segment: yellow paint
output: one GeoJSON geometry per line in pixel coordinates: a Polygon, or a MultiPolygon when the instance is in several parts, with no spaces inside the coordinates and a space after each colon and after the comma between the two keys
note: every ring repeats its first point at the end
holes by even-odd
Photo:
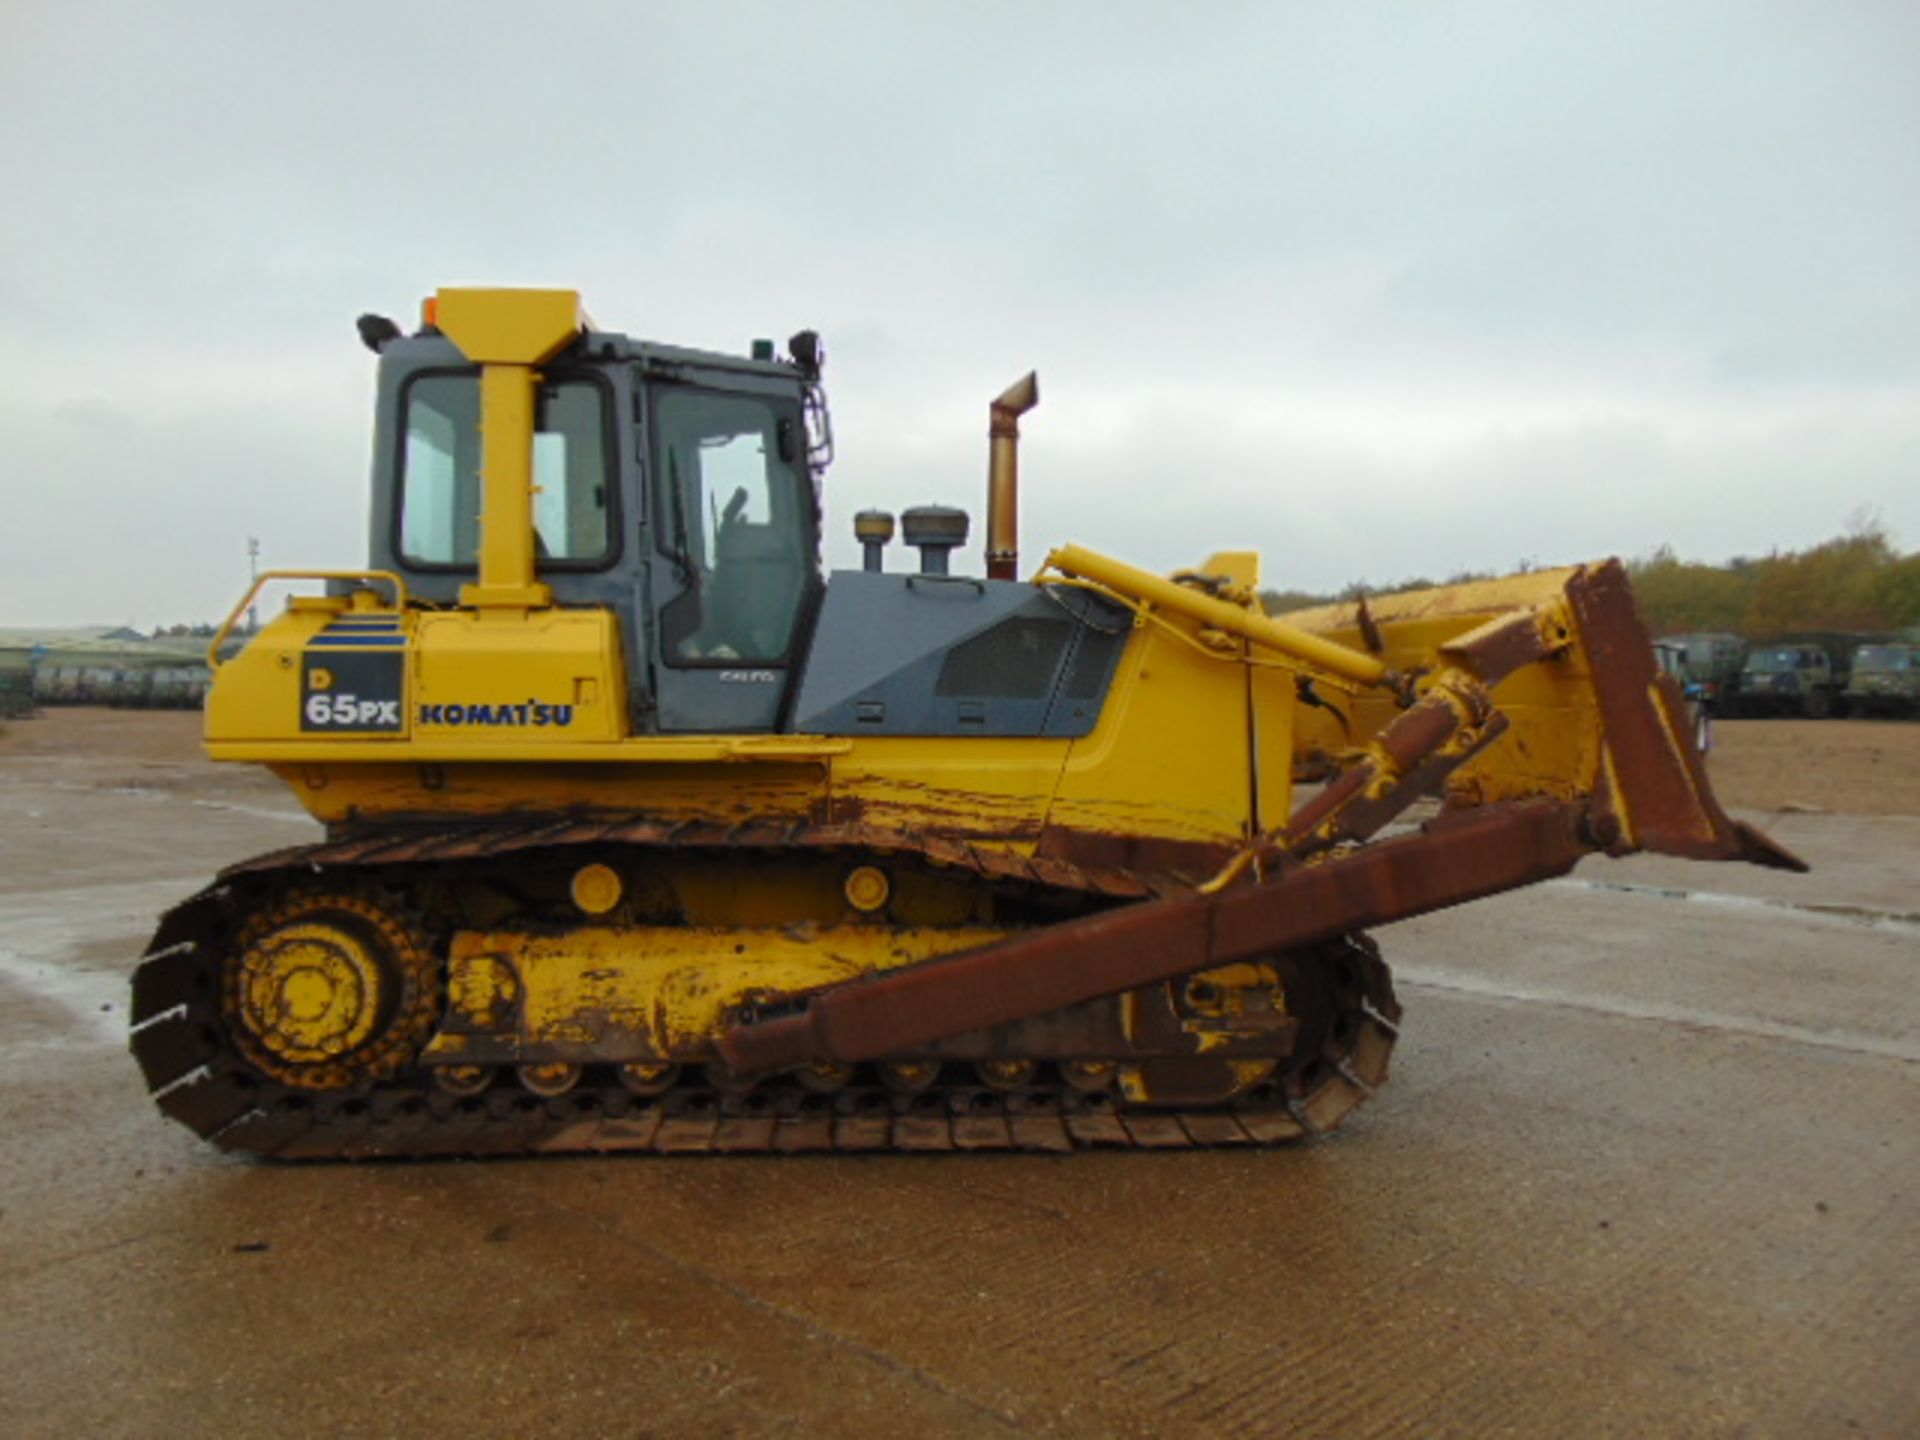
{"type": "Polygon", "coordinates": [[[461,587],[460,604],[485,610],[519,611],[551,605],[551,588],[535,579],[533,455],[536,371],[526,365],[488,364],[482,367],[480,390],[481,420],[481,512],[479,518],[478,581],[461,587]]]}
{"type": "MultiPolygon", "coordinates": [[[[394,748],[414,763],[462,758],[523,759],[542,754],[604,757],[604,743],[626,735],[625,684],[617,616],[600,610],[492,611],[399,611],[378,606],[370,597],[352,607],[354,617],[392,616],[405,640],[406,686],[399,732],[338,736],[301,729],[302,663],[308,656],[372,654],[369,649],[327,650],[321,631],[345,606],[294,605],[265,627],[239,655],[222,667],[207,703],[206,736],[212,758],[318,764],[366,759],[371,745],[394,748]],[[484,707],[486,723],[475,723],[473,707],[484,707]]],[[[692,755],[732,758],[729,742],[709,741],[692,755]]],[[[780,757],[779,746],[757,752],[780,757]]]]}
{"type": "Polygon", "coordinates": [[[874,866],[859,866],[849,872],[843,887],[847,900],[856,910],[866,913],[878,911],[887,903],[891,888],[885,873],[874,866]]]}
{"type": "MultiPolygon", "coordinates": [[[[260,591],[270,583],[303,580],[370,580],[391,587],[387,603],[400,610],[406,609],[407,591],[403,580],[395,572],[377,570],[273,569],[259,574],[216,631],[208,647],[208,666],[217,673],[226,662],[221,652],[232,631],[260,591]]],[[[373,590],[354,590],[349,597],[331,596],[293,596],[287,602],[290,611],[333,616],[352,610],[374,612],[381,608],[382,602],[373,590]]]]}
{"type": "Polygon", "coordinates": [[[605,915],[618,905],[624,894],[624,887],[617,872],[605,864],[593,863],[582,867],[574,873],[570,886],[570,894],[576,906],[585,914],[596,916],[605,915]]]}
{"type": "MultiPolygon", "coordinates": [[[[1100,720],[1090,735],[1074,741],[1048,816],[1050,823],[1072,830],[1182,841],[1205,846],[1234,846],[1250,833],[1253,779],[1248,677],[1240,658],[1203,655],[1159,626],[1137,627],[1121,659],[1100,720]]],[[[1287,707],[1258,715],[1262,755],[1289,753],[1290,685],[1287,707]]],[[[1288,765],[1263,767],[1264,789],[1284,807],[1288,765]]]]}
{"type": "Polygon", "coordinates": [[[1260,581],[1260,557],[1256,551],[1224,551],[1211,554],[1198,568],[1198,574],[1223,578],[1232,586],[1236,596],[1251,601],[1257,597],[1260,581]]]}
{"type": "Polygon", "coordinates": [[[602,1062],[642,1063],[705,1058],[726,1011],[768,994],[797,991],[992,942],[1008,932],[991,927],[917,928],[860,924],[813,927],[670,926],[584,927],[560,936],[462,930],[453,937],[449,967],[449,1014],[443,1032],[427,1048],[425,1056],[510,1062],[524,1057],[541,1063],[602,1062]]]}
{"type": "Polygon", "coordinates": [[[581,808],[638,814],[664,820],[706,819],[723,822],[773,818],[806,821],[824,813],[828,789],[826,768],[820,764],[656,762],[646,739],[599,747],[512,748],[511,741],[471,747],[395,745],[392,762],[367,759],[369,747],[282,745],[208,748],[219,758],[257,758],[267,762],[315,818],[327,822],[429,811],[452,817],[477,817],[581,808]],[[590,764],[581,753],[600,757],[590,764]]]}
{"type": "Polygon", "coordinates": [[[1029,847],[1036,840],[1071,742],[1063,739],[856,737],[849,752],[831,763],[832,817],[894,828],[925,828],[939,832],[1002,838],[1016,846],[1029,847]]]}
{"type": "Polygon", "coordinates": [[[416,617],[409,666],[412,689],[410,723],[419,742],[459,754],[467,747],[513,747],[516,758],[528,757],[550,746],[572,746],[620,739],[626,734],[625,687],[617,618],[610,611],[569,609],[528,612],[432,612],[416,617]],[[473,723],[474,707],[486,707],[495,723],[473,723]]]}
{"type": "MultiPolygon", "coordinates": [[[[1577,642],[1560,654],[1517,671],[1491,690],[1492,701],[1509,722],[1508,732],[1455,771],[1447,788],[1461,803],[1488,803],[1534,794],[1569,800],[1593,792],[1600,779],[1604,734],[1591,682],[1591,666],[1577,642]]],[[[1381,658],[1395,668],[1433,667],[1444,660],[1443,650],[1483,625],[1522,612],[1533,612],[1550,638],[1563,629],[1575,643],[1563,595],[1576,570],[1568,568],[1368,599],[1368,609],[1387,646],[1381,658]]],[[[1300,748],[1318,747],[1336,753],[1364,744],[1401,713],[1387,694],[1362,692],[1335,700],[1353,721],[1353,734],[1345,734],[1328,711],[1302,708],[1297,715],[1300,748]]],[[[1362,644],[1355,605],[1343,604],[1286,615],[1289,624],[1349,644],[1362,644]]]]}
{"type": "Polygon", "coordinates": [[[366,1042],[372,1035],[384,1001],[380,964],[356,935],[335,925],[307,922],[281,927],[247,950],[239,961],[238,1000],[240,1016],[260,1045],[280,1059],[297,1065],[331,1061],[366,1042]]]}
{"type": "Polygon", "coordinates": [[[436,295],[436,323],[472,363],[538,366],[550,360],[588,326],[577,291],[559,289],[441,288],[436,295]]]}
{"type": "Polygon", "coordinates": [[[1251,597],[1242,595],[1240,603],[1213,597],[1193,587],[1170,580],[1075,545],[1065,545],[1049,553],[1049,564],[1066,574],[1079,576],[1209,628],[1233,635],[1361,684],[1380,684],[1386,677],[1386,667],[1364,651],[1268,618],[1251,597]]]}
{"type": "Polygon", "coordinates": [[[480,365],[482,507],[477,583],[462,586],[461,604],[487,611],[514,612],[551,605],[551,589],[535,579],[533,448],[537,367],[549,361],[586,327],[577,291],[441,289],[434,308],[439,326],[468,359],[480,365]]]}

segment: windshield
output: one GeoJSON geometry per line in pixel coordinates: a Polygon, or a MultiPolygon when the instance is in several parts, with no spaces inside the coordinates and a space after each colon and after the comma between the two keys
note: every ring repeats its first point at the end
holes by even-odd
{"type": "Polygon", "coordinates": [[[1773,673],[1810,668],[1817,668],[1823,663],[1820,651],[1801,648],[1778,648],[1754,651],[1749,657],[1745,668],[1751,673],[1773,673]]]}
{"type": "Polygon", "coordinates": [[[1914,668],[1913,659],[1914,653],[1910,648],[1894,646],[1869,646],[1860,648],[1856,655],[1855,666],[1859,669],[1902,671],[1914,668]]]}
{"type": "Polygon", "coordinates": [[[676,663],[773,663],[786,657],[812,569],[811,508],[804,497],[810,484],[796,467],[795,427],[767,402],[746,396],[674,388],[663,393],[657,404],[661,548],[677,566],[688,589],[662,613],[668,659],[676,663]]]}

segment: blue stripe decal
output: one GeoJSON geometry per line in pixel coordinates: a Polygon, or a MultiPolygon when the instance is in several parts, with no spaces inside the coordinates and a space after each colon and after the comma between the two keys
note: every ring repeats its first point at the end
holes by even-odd
{"type": "Polygon", "coordinates": [[[361,632],[384,632],[397,631],[400,627],[398,622],[349,622],[335,621],[324,627],[330,631],[361,632]]]}
{"type": "Polygon", "coordinates": [[[369,648],[404,649],[407,643],[404,634],[391,637],[370,635],[328,635],[323,633],[308,642],[307,649],[341,648],[348,647],[369,648]]]}

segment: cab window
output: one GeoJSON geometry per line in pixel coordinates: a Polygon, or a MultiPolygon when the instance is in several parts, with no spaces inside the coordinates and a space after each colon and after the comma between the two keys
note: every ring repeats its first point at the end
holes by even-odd
{"type": "Polygon", "coordinates": [[[768,403],[753,397],[671,389],[660,396],[656,408],[660,548],[676,566],[686,590],[662,611],[668,661],[683,665],[781,662],[786,658],[811,575],[811,533],[806,481],[793,462],[795,426],[768,403]]]}
{"type": "MultiPolygon", "coordinates": [[[[479,381],[470,373],[418,375],[405,388],[399,507],[399,553],[406,563],[428,567],[474,569],[479,544],[481,499],[479,381]]],[[[534,519],[538,564],[597,565],[611,558],[613,528],[609,516],[610,473],[603,388],[591,380],[558,379],[539,386],[533,442],[534,519]]]]}

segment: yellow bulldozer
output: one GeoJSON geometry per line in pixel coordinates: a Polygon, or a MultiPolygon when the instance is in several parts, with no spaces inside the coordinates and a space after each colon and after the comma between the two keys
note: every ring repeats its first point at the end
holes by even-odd
{"type": "Polygon", "coordinates": [[[1018,579],[1018,422],[1038,399],[1031,375],[991,402],[985,575],[955,573],[965,511],[925,505],[897,517],[913,560],[887,569],[895,516],[862,511],[863,569],[822,573],[820,499],[833,442],[816,333],[734,355],[663,345],[596,328],[572,291],[443,289],[410,334],[379,315],[359,321],[379,368],[368,569],[264,573],[308,584],[234,657],[214,638],[205,741],[213,759],[267,765],[327,829],[321,841],[238,863],[165,915],[133,979],[133,1049],[161,1110],[225,1150],[293,1159],[620,1150],[764,1151],[1270,1144],[1328,1132],[1385,1081],[1401,1012],[1368,928],[1560,875],[1588,854],[1642,851],[1805,868],[1720,809],[1616,561],[1269,617],[1254,554],[1229,551],[1168,577],[1068,544],[1018,579]]]}

